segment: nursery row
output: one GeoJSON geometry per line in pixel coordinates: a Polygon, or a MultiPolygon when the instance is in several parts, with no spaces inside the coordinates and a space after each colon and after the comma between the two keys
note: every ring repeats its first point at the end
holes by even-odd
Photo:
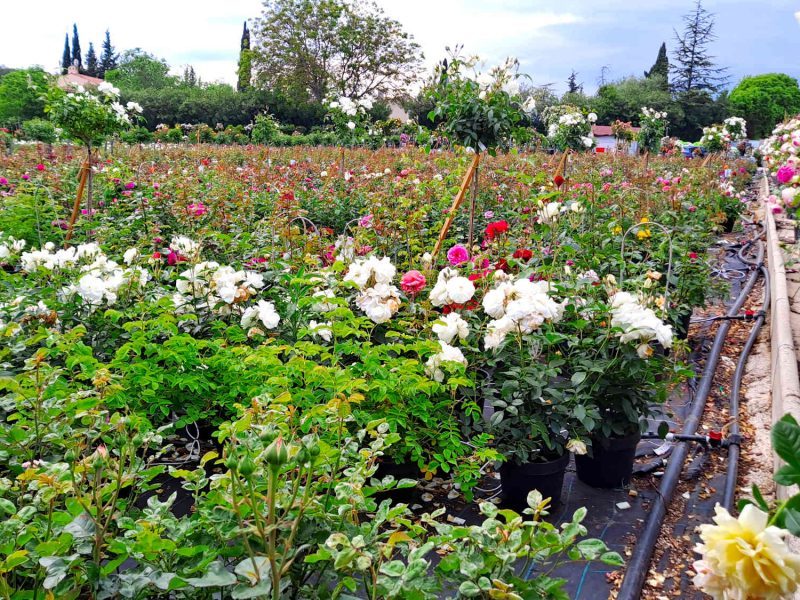
{"type": "Polygon", "coordinates": [[[689,315],[715,292],[705,254],[718,232],[734,225],[754,169],[749,163],[689,162],[679,159],[510,153],[482,159],[471,183],[463,179],[475,155],[398,150],[198,148],[124,149],[93,164],[76,222],[72,223],[80,163],[65,146],[46,159],[32,146],[0,159],[0,329],[3,376],[0,380],[0,508],[8,517],[0,527],[0,591],[13,598],[43,587],[57,597],[209,597],[223,587],[231,597],[507,598],[559,597],[563,582],[548,576],[559,560],[621,560],[596,540],[583,540],[582,512],[560,529],[540,519],[548,504],[528,485],[509,487],[529,465],[563,465],[575,453],[580,477],[593,486],[616,486],[630,478],[630,463],[604,481],[595,478],[608,447],[637,442],[645,420],[690,371],[683,361],[689,315]],[[451,478],[467,500],[487,466],[502,464],[505,503],[526,517],[482,503],[483,524],[459,527],[437,512],[420,518],[386,497],[400,471],[419,479],[451,478]],[[181,516],[152,494],[169,475],[192,497],[193,511],[181,516]],[[214,449],[185,457],[169,444],[176,434],[195,424],[214,449]],[[518,576],[530,561],[542,565],[532,580],[518,576]],[[454,210],[453,199],[468,187],[465,202],[454,210]]]}

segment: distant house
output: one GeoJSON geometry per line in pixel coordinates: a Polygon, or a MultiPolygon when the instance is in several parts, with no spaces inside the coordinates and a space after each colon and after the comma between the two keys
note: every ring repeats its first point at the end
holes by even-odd
{"type": "Polygon", "coordinates": [[[77,66],[73,65],[68,67],[67,74],[59,76],[56,81],[56,85],[60,88],[66,90],[74,90],[77,86],[82,86],[85,88],[96,88],[99,84],[103,82],[103,79],[81,74],[77,66]]]}
{"type": "MultiPolygon", "coordinates": [[[[605,125],[592,125],[592,133],[595,138],[596,144],[596,148],[598,152],[616,152],[616,139],[613,134],[611,126],[605,125]]],[[[635,153],[637,149],[637,143],[633,141],[629,150],[629,153],[635,153]]],[[[630,128],[634,134],[638,134],[641,128],[635,127],[630,128]]]]}
{"type": "Polygon", "coordinates": [[[404,123],[409,122],[409,115],[405,109],[398,103],[394,102],[389,103],[390,112],[389,119],[396,119],[404,123]]]}

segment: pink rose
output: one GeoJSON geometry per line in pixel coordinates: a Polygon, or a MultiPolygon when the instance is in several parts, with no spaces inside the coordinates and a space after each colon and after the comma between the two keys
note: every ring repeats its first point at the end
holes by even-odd
{"type": "Polygon", "coordinates": [[[784,184],[788,183],[795,176],[795,172],[793,168],[788,165],[783,165],[777,172],[777,179],[779,183],[784,184]]]}
{"type": "Polygon", "coordinates": [[[422,273],[416,270],[412,270],[404,274],[401,280],[401,288],[406,294],[415,295],[424,289],[426,284],[426,278],[422,273]]]}
{"type": "Polygon", "coordinates": [[[449,262],[452,266],[457,266],[468,261],[469,259],[469,254],[467,250],[462,244],[457,244],[450,248],[447,253],[447,257],[449,262]]]}

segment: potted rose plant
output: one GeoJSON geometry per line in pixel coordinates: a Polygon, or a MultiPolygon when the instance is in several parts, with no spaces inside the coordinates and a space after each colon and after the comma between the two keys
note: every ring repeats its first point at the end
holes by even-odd
{"type": "Polygon", "coordinates": [[[514,507],[523,505],[529,490],[536,489],[557,503],[560,498],[564,474],[569,461],[569,450],[584,448],[585,431],[578,417],[584,413],[577,404],[578,396],[573,393],[573,386],[566,374],[567,365],[560,352],[566,338],[557,329],[565,313],[565,303],[555,300],[553,287],[546,281],[531,282],[529,278],[515,279],[501,271],[495,271],[495,286],[484,295],[482,303],[483,311],[491,320],[486,324],[482,341],[482,365],[490,375],[483,383],[482,392],[486,402],[493,412],[487,422],[475,424],[477,428],[492,433],[496,450],[506,458],[500,470],[505,502],[514,507]]]}
{"type": "Polygon", "coordinates": [[[664,322],[649,305],[647,296],[617,289],[614,277],[607,275],[604,286],[587,286],[583,295],[586,303],[580,310],[581,319],[568,323],[567,334],[575,333],[567,339],[564,356],[571,373],[570,379],[581,402],[592,407],[592,416],[582,419],[591,436],[591,448],[588,454],[575,457],[578,476],[584,482],[597,487],[617,487],[629,483],[638,441],[655,404],[664,402],[673,381],[684,372],[673,356],[661,351],[671,348],[673,340],[672,327],[664,322]]]}

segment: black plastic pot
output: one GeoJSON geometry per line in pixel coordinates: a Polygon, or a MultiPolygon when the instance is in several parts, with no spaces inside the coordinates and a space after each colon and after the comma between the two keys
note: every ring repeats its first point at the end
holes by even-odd
{"type": "Polygon", "coordinates": [[[538,490],[544,498],[551,498],[551,507],[560,504],[565,471],[570,461],[570,454],[566,453],[553,460],[545,462],[534,462],[521,465],[511,462],[503,463],[500,469],[503,505],[518,512],[527,507],[527,495],[532,490],[538,490]]]}
{"type": "Polygon", "coordinates": [[[592,456],[586,455],[576,456],[576,467],[578,479],[590,486],[600,488],[614,488],[623,487],[629,484],[631,479],[636,449],[642,435],[638,432],[629,436],[618,438],[600,438],[592,440],[592,456]]]}
{"type": "Polygon", "coordinates": [[[732,216],[727,218],[723,225],[724,231],[726,233],[731,233],[735,225],[737,218],[736,216],[732,216]]]}

